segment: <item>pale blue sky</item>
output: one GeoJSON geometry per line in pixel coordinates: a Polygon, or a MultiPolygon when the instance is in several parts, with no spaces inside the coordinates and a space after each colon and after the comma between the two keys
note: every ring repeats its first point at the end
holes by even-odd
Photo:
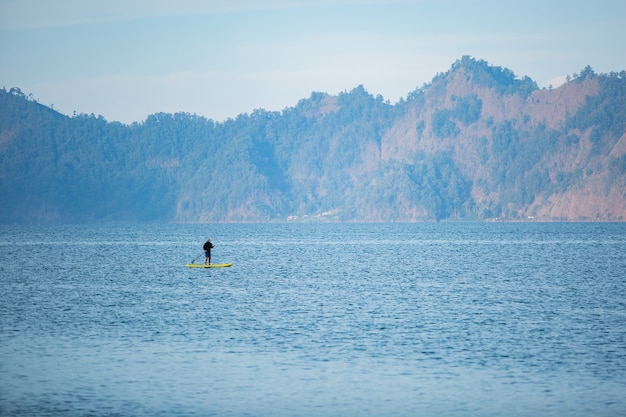
{"type": "Polygon", "coordinates": [[[279,110],[296,105],[298,100],[309,97],[312,91],[336,94],[362,84],[371,94],[379,94],[394,103],[441,72],[446,72],[457,59],[469,55],[512,70],[518,77],[529,76],[541,86],[559,85],[566,77],[590,65],[597,73],[626,70],[626,2],[619,0],[573,1],[439,0],[326,0],[235,0],[221,1],[173,0],[0,0],[0,82],[5,88],[18,87],[43,103],[71,116],[72,112],[102,114],[108,121],[141,122],[149,113],[186,111],[220,121],[259,108],[279,110]]]}

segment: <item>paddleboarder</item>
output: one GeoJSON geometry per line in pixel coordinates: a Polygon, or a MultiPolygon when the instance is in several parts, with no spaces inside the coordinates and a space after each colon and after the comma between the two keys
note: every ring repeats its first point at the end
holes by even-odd
{"type": "Polygon", "coordinates": [[[210,265],[211,253],[211,249],[215,246],[211,243],[210,239],[209,237],[205,243],[204,242],[203,249],[205,253],[205,263],[206,265],[210,265]]]}

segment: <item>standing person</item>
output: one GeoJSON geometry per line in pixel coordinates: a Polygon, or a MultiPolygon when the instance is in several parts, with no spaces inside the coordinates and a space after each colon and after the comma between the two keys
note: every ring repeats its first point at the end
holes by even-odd
{"type": "Polygon", "coordinates": [[[211,249],[215,246],[211,243],[210,239],[209,237],[205,243],[204,242],[203,249],[205,253],[205,263],[206,265],[210,265],[211,253],[211,249]]]}

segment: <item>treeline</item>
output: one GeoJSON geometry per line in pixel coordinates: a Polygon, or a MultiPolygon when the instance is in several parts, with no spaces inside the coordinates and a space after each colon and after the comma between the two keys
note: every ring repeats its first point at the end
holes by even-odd
{"type": "Polygon", "coordinates": [[[557,130],[535,122],[525,113],[499,121],[488,111],[500,96],[517,96],[524,100],[539,89],[527,76],[518,80],[510,70],[490,66],[485,62],[464,56],[447,71],[394,105],[360,87],[332,96],[318,92],[281,112],[255,111],[221,123],[188,113],[150,115],[144,122],[128,125],[107,121],[100,116],[79,114],[70,118],[42,105],[18,89],[0,90],[0,223],[73,222],[230,222],[311,219],[378,221],[441,220],[455,218],[520,217],[540,198],[584,187],[583,180],[594,174],[606,174],[606,187],[621,186],[626,174],[626,156],[610,154],[626,130],[626,78],[624,72],[598,76],[588,67],[569,83],[580,83],[594,79],[599,83],[599,94],[587,96],[585,104],[570,115],[557,130]],[[591,146],[583,164],[571,169],[554,162],[582,152],[588,140],[591,146]],[[470,95],[451,90],[450,80],[462,70],[468,78],[470,95]],[[411,152],[391,157],[398,146],[407,147],[411,152]],[[469,154],[478,155],[475,163],[469,154]]]}

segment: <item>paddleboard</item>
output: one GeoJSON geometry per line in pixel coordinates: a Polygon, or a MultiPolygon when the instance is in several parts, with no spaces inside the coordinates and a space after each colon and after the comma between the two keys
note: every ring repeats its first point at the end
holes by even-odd
{"type": "Polygon", "coordinates": [[[232,266],[232,263],[212,264],[206,265],[208,264],[199,264],[192,263],[184,265],[189,268],[217,268],[228,267],[232,266]]]}

